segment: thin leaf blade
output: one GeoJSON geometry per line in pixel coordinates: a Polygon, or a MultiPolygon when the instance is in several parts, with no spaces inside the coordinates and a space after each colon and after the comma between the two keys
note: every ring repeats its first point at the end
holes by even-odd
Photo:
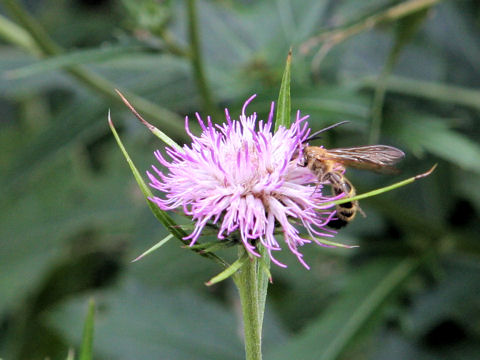
{"type": "Polygon", "coordinates": [[[290,126],[291,102],[290,92],[291,72],[291,64],[292,50],[290,49],[287,57],[286,64],[283,75],[278,99],[277,103],[277,107],[275,123],[275,130],[276,132],[281,125],[287,128],[290,126]]]}
{"type": "Polygon", "coordinates": [[[344,198],[334,201],[323,204],[326,206],[333,204],[337,205],[359,200],[378,195],[396,189],[414,182],[422,178],[429,176],[436,168],[437,164],[436,163],[433,167],[424,173],[414,176],[404,180],[382,188],[377,189],[361,194],[351,197],[344,198]]]}
{"type": "Polygon", "coordinates": [[[209,280],[205,285],[210,286],[222,281],[230,277],[236,273],[245,263],[245,262],[249,260],[249,258],[246,252],[243,256],[238,259],[227,268],[223,271],[209,280]]]}
{"type": "Polygon", "coordinates": [[[131,261],[134,262],[135,262],[141,259],[147,255],[148,255],[161,247],[169,241],[173,236],[174,235],[170,234],[168,235],[156,244],[144,252],[133,260],[131,261]]]}
{"type": "Polygon", "coordinates": [[[183,242],[184,242],[183,238],[187,235],[173,220],[166,212],[160,209],[149,199],[153,197],[153,195],[151,191],[145,183],[142,177],[130,157],[117,133],[110,116],[110,111],[108,115],[108,120],[110,128],[134,176],[136,181],[142,192],[151,210],[154,215],[168,230],[171,234],[183,242]]]}
{"type": "Polygon", "coordinates": [[[88,306],[87,317],[86,315],[82,340],[82,345],[80,351],[80,355],[79,360],[93,360],[93,345],[94,333],[95,311],[95,303],[93,299],[90,299],[88,306]]]}
{"type": "MultiPolygon", "coordinates": [[[[122,142],[114,126],[109,111],[108,116],[108,120],[110,128],[137,182],[147,202],[147,203],[155,217],[162,223],[173,236],[180,240],[183,244],[187,245],[189,243],[184,239],[187,235],[182,229],[169,215],[150,200],[153,196],[152,192],[145,183],[142,177],[131,159],[122,142]]],[[[225,261],[216,255],[211,253],[203,253],[197,250],[191,249],[202,256],[209,258],[224,267],[226,267],[225,261]]]]}
{"type": "Polygon", "coordinates": [[[166,144],[171,147],[181,152],[183,152],[182,148],[173,140],[169,137],[163,132],[145,120],[136,110],[130,103],[122,93],[117,89],[115,91],[120,97],[124,103],[137,118],[140,122],[146,126],[151,132],[166,144]]]}
{"type": "Polygon", "coordinates": [[[109,60],[113,58],[118,58],[119,56],[131,54],[133,52],[138,52],[146,48],[139,46],[109,46],[111,47],[95,49],[80,50],[47,58],[29,65],[25,66],[9,71],[5,74],[8,79],[20,79],[41,73],[55,70],[63,68],[67,66],[80,65],[88,63],[96,63],[109,60]]]}

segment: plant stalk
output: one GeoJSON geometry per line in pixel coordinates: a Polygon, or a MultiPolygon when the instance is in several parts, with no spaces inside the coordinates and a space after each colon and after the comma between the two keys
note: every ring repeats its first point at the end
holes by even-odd
{"type": "MultiPolygon", "coordinates": [[[[262,320],[263,322],[264,303],[261,299],[260,291],[261,277],[259,274],[259,260],[256,256],[249,259],[239,271],[234,275],[234,280],[239,292],[242,310],[246,360],[262,360],[261,346],[262,320]]],[[[242,247],[239,247],[239,257],[243,256],[246,250],[242,247]]]]}

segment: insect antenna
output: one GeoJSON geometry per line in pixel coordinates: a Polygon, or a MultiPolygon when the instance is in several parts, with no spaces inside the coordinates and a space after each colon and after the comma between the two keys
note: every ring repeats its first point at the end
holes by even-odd
{"type": "Polygon", "coordinates": [[[337,123],[322,129],[310,135],[305,141],[306,142],[314,140],[321,138],[320,134],[331,129],[341,125],[350,122],[348,121],[343,121],[338,123],[337,123]]]}

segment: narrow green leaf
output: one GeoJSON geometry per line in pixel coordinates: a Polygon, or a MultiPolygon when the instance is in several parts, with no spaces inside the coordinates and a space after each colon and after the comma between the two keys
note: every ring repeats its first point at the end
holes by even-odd
{"type": "Polygon", "coordinates": [[[153,203],[148,199],[154,196],[151,191],[145,183],[144,181],[127,152],[121,140],[116,131],[110,116],[110,111],[108,114],[108,120],[110,128],[134,176],[152,212],[157,219],[166,227],[168,231],[172,234],[178,239],[185,243],[184,239],[182,238],[188,235],[179,227],[177,225],[170,216],[159,208],[153,203]]]}
{"type": "MultiPolygon", "coordinates": [[[[69,348],[66,360],[75,360],[75,354],[73,349],[71,348],[69,348]]],[[[1,357],[0,360],[2,360],[1,357]]]]}
{"type": "Polygon", "coordinates": [[[145,47],[137,46],[111,46],[97,49],[80,50],[48,58],[34,63],[30,65],[25,66],[6,72],[5,77],[12,79],[19,79],[34,75],[39,73],[46,72],[62,68],[68,66],[105,61],[113,58],[117,58],[122,55],[128,55],[134,52],[138,52],[145,49],[145,47]]]}
{"type": "Polygon", "coordinates": [[[277,103],[276,117],[275,122],[275,132],[281,125],[287,128],[290,126],[291,106],[290,90],[291,68],[291,64],[292,50],[290,49],[287,57],[286,64],[283,75],[277,103]]]}
{"type": "Polygon", "coordinates": [[[265,310],[266,299],[268,290],[268,286],[272,281],[272,276],[270,270],[271,260],[269,254],[264,246],[259,246],[259,252],[261,256],[258,260],[258,266],[257,271],[258,275],[257,279],[258,285],[258,310],[259,318],[260,334],[262,330],[265,310]]]}
{"type": "Polygon", "coordinates": [[[245,263],[247,261],[249,261],[249,257],[247,252],[245,251],[244,255],[237,260],[227,268],[223,271],[214,277],[209,280],[205,285],[209,286],[213,285],[230,277],[236,273],[245,263]]]}
{"type": "Polygon", "coordinates": [[[232,243],[227,241],[214,241],[206,243],[198,244],[189,247],[202,253],[213,252],[229,247],[233,244],[232,243]]]}
{"type": "Polygon", "coordinates": [[[115,89],[116,92],[120,97],[125,104],[137,118],[141,122],[156,136],[166,144],[171,147],[183,152],[183,149],[173,140],[160,130],[145,120],[135,109],[118,89],[115,89]]]}
{"type": "Polygon", "coordinates": [[[35,42],[24,28],[21,27],[6,17],[0,14],[0,38],[19,47],[26,49],[35,54],[41,53],[35,42]]]}
{"type": "Polygon", "coordinates": [[[378,195],[401,187],[409,184],[415,181],[425,177],[429,175],[434,171],[438,164],[435,164],[431,169],[426,172],[404,180],[388,186],[368,192],[348,198],[342,198],[342,199],[326,203],[324,205],[334,204],[338,205],[340,204],[347,203],[352,201],[359,200],[378,195]]]}
{"type": "Polygon", "coordinates": [[[153,246],[143,253],[133,260],[130,262],[135,262],[141,259],[147,255],[153,252],[162,246],[170,240],[173,236],[174,235],[170,234],[153,246]]]}
{"type": "MultiPolygon", "coordinates": [[[[399,76],[393,75],[389,77],[386,85],[388,92],[408,95],[439,102],[440,103],[451,103],[473,108],[480,111],[480,92],[476,89],[429,81],[425,81],[416,79],[411,79],[399,76]]],[[[374,88],[377,83],[377,79],[368,75],[359,81],[360,88],[374,88]]]]}
{"type": "Polygon", "coordinates": [[[82,344],[80,351],[80,355],[79,360],[93,360],[93,344],[94,332],[95,310],[95,303],[93,299],[90,299],[88,306],[88,310],[84,325],[84,329],[83,333],[82,344]]]}
{"type": "Polygon", "coordinates": [[[216,245],[220,242],[218,241],[209,241],[211,242],[197,243],[193,246],[189,246],[190,248],[204,251],[204,250],[216,245]]]}
{"type": "MultiPolygon", "coordinates": [[[[110,128],[137,182],[147,202],[147,203],[155,217],[166,227],[169,232],[183,243],[183,244],[188,245],[187,241],[183,239],[187,234],[173,220],[166,212],[161,210],[156,204],[149,200],[153,195],[141,176],[127,152],[113,124],[109,110],[108,116],[108,120],[110,128]]],[[[225,268],[227,263],[222,259],[214,254],[210,253],[204,253],[194,250],[202,256],[209,258],[213,260],[225,268]]]]}
{"type": "MultiPolygon", "coordinates": [[[[357,245],[348,245],[321,238],[317,239],[314,240],[317,241],[327,246],[334,247],[345,248],[350,249],[360,247],[357,245]]],[[[312,238],[307,236],[306,236],[308,238],[312,238]]]]}
{"type": "MultiPolygon", "coordinates": [[[[211,227],[207,225],[202,231],[201,235],[199,236],[208,236],[217,235],[218,233],[218,229],[211,227]]],[[[191,223],[187,224],[182,224],[178,226],[183,230],[187,232],[190,232],[194,230],[196,226],[195,223],[191,223]]],[[[190,218],[187,219],[190,220],[190,218]]],[[[193,245],[192,249],[194,247],[193,245]]]]}

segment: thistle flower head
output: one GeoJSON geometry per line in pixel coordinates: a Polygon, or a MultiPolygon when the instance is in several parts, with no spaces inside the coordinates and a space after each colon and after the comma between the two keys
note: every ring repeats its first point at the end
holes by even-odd
{"type": "Polygon", "coordinates": [[[331,204],[325,204],[335,198],[322,195],[322,189],[313,173],[306,167],[299,166],[304,142],[310,131],[306,120],[308,116],[301,117],[298,111],[296,120],[289,129],[281,126],[272,134],[273,102],[267,121],[257,121],[256,113],[246,116],[246,108],[255,95],[245,102],[238,120],[233,120],[226,109],[226,122],[220,125],[212,123],[208,116],[206,124],[197,112],[196,117],[202,129],[200,137],[190,133],[186,117],[186,130],[192,141],[190,145],[185,145],[182,150],[170,148],[165,149],[171,161],[166,160],[159,151],[155,151],[155,157],[167,170],[166,175],[154,165],[148,174],[150,186],[162,192],[164,196],[151,198],[162,210],[171,210],[181,207],[186,215],[190,216],[195,223],[194,231],[184,239],[190,239],[190,245],[195,244],[205,226],[211,222],[218,230],[217,239],[238,238],[251,254],[260,256],[256,247],[259,243],[264,246],[273,262],[280,266],[286,267],[272,256],[273,252],[281,250],[284,243],[304,266],[308,268],[298,248],[313,241],[322,245],[317,237],[331,237],[335,232],[325,227],[335,213],[331,204]],[[305,228],[308,235],[301,235],[299,228],[305,228]],[[283,238],[283,242],[278,242],[275,235],[283,238]]]}

